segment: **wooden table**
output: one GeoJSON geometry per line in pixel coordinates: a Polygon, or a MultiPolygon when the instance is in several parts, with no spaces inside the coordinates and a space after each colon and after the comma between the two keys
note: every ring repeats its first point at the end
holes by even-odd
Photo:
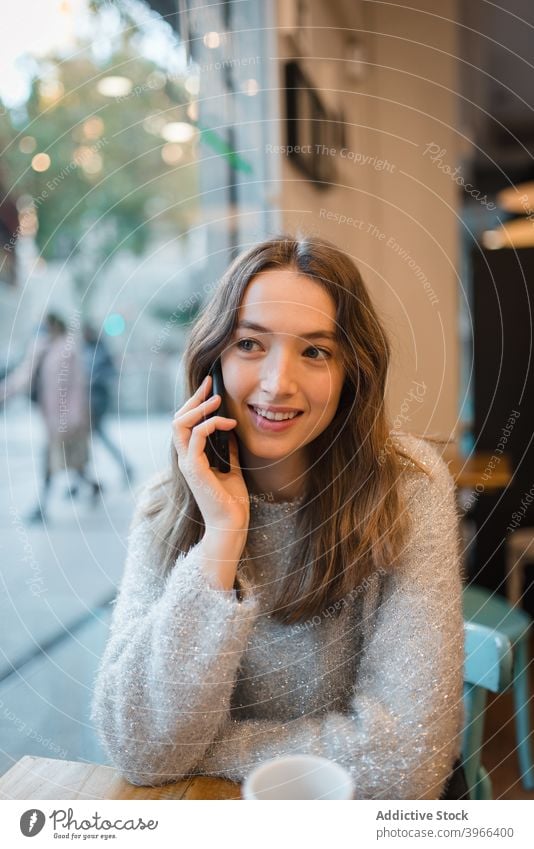
{"type": "Polygon", "coordinates": [[[130,784],[111,767],[31,756],[25,756],[0,778],[0,799],[7,800],[19,799],[23,800],[56,799],[60,800],[113,799],[133,800],[174,799],[192,800],[240,799],[240,785],[218,777],[198,776],[156,787],[141,787],[130,784]]]}

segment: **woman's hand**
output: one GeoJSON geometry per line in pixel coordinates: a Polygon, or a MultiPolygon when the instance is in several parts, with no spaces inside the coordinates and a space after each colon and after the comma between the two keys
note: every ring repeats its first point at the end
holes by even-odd
{"type": "Polygon", "coordinates": [[[173,441],[178,457],[178,465],[194,496],[203,517],[207,530],[230,530],[241,531],[245,536],[248,531],[250,515],[249,493],[239,465],[237,439],[234,433],[229,433],[230,472],[224,473],[210,466],[205,450],[208,435],[219,429],[229,431],[238,424],[236,419],[212,415],[222,401],[219,395],[208,397],[212,383],[212,378],[209,374],[194,394],[175,414],[173,422],[173,441]],[[204,416],[212,416],[204,422],[204,416]]]}

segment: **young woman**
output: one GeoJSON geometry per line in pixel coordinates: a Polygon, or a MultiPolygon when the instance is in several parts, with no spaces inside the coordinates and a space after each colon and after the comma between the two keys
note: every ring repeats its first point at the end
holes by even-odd
{"type": "Polygon", "coordinates": [[[184,357],[189,397],[173,418],[172,470],[145,493],[133,522],[126,566],[96,684],[92,716],[113,763],[134,784],[160,785],[188,774],[217,774],[240,782],[255,765],[271,757],[294,752],[323,755],[344,765],[354,777],[357,798],[437,799],[445,795],[459,754],[462,723],[463,626],[454,485],[435,447],[416,437],[389,432],[384,402],[390,347],[354,262],[323,239],[278,237],[253,247],[234,261],[192,331],[184,357]],[[230,473],[210,467],[205,451],[207,437],[217,429],[230,432],[230,473]],[[220,357],[228,418],[217,415],[221,396],[210,396],[212,378],[203,379],[220,357]]]}

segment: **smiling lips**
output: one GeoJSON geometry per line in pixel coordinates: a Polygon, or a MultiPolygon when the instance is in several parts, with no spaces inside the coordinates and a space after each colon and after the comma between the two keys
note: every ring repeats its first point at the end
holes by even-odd
{"type": "Polygon", "coordinates": [[[258,414],[262,415],[271,420],[280,420],[288,418],[292,418],[302,411],[294,409],[278,407],[264,407],[252,404],[250,405],[258,414]]]}
{"type": "Polygon", "coordinates": [[[283,413],[282,412],[274,413],[263,409],[261,414],[258,408],[248,405],[254,425],[262,430],[273,431],[280,431],[291,427],[294,422],[302,413],[302,411],[298,411],[283,413]]]}

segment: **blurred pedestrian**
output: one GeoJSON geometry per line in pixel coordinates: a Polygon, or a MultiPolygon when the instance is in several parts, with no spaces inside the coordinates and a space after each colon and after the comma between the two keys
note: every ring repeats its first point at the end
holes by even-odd
{"type": "Polygon", "coordinates": [[[133,476],[133,471],[131,466],[126,460],[120,448],[113,442],[104,426],[104,420],[111,406],[113,389],[117,372],[111,353],[104,340],[89,323],[83,325],[84,347],[83,351],[84,363],[89,394],[89,408],[91,437],[97,436],[121,469],[125,484],[131,483],[133,476]]]}
{"type": "Polygon", "coordinates": [[[44,454],[42,487],[38,504],[28,518],[32,521],[43,521],[47,518],[46,514],[52,478],[58,471],[72,471],[77,478],[91,487],[93,498],[97,497],[101,491],[100,485],[88,476],[86,469],[89,457],[89,418],[87,384],[82,361],[74,332],[68,332],[64,320],[57,314],[52,312],[47,315],[45,323],[46,334],[40,334],[30,347],[21,364],[10,373],[0,385],[0,399],[4,401],[17,394],[28,391],[39,407],[45,424],[47,441],[44,454]]]}

